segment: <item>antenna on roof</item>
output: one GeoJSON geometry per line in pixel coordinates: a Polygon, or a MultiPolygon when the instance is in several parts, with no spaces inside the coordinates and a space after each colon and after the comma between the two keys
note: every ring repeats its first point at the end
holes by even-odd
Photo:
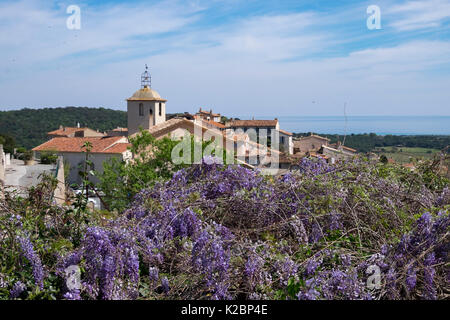
{"type": "Polygon", "coordinates": [[[346,137],[347,131],[347,125],[348,123],[346,111],[346,104],[347,104],[345,101],[344,106],[344,110],[345,124],[345,128],[343,141],[342,146],[346,145],[345,144],[346,137]]]}
{"type": "Polygon", "coordinates": [[[149,72],[148,71],[148,67],[146,63],[145,65],[145,71],[141,76],[141,88],[147,88],[145,87],[151,88],[151,76],[149,72]]]}

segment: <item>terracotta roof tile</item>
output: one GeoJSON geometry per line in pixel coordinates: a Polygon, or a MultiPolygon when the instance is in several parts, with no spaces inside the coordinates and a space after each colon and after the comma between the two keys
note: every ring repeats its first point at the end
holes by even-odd
{"type": "Polygon", "coordinates": [[[113,154],[122,153],[128,150],[128,147],[132,147],[130,143],[116,143],[116,144],[110,147],[105,149],[102,153],[111,153],[113,154]]]}
{"type": "Polygon", "coordinates": [[[342,148],[352,152],[357,152],[357,150],[346,146],[342,146],[342,148]]]}
{"type": "Polygon", "coordinates": [[[83,131],[89,128],[68,127],[66,127],[62,129],[53,130],[55,131],[48,132],[48,135],[52,135],[65,136],[72,134],[75,132],[82,131],[83,131]]]}
{"type": "Polygon", "coordinates": [[[294,135],[293,134],[287,131],[280,129],[279,130],[280,132],[286,135],[290,136],[294,135]]]}
{"type": "Polygon", "coordinates": [[[214,126],[218,128],[223,129],[225,128],[225,125],[221,124],[221,123],[210,120],[202,120],[205,122],[214,126]]]}
{"type": "Polygon", "coordinates": [[[118,144],[127,144],[118,142],[124,139],[124,137],[117,137],[57,137],[50,140],[34,148],[33,151],[45,151],[68,152],[82,152],[86,150],[82,148],[85,142],[90,142],[92,145],[91,153],[122,153],[123,146],[112,148],[113,145],[118,144]]]}
{"type": "Polygon", "coordinates": [[[209,115],[214,117],[218,117],[221,115],[219,114],[213,113],[210,111],[201,110],[196,114],[200,114],[209,115]]]}
{"type": "Polygon", "coordinates": [[[278,120],[234,120],[229,122],[224,126],[229,127],[274,127],[278,124],[278,120]]]}
{"type": "Polygon", "coordinates": [[[330,141],[330,139],[328,139],[328,138],[313,134],[311,134],[311,135],[303,137],[300,137],[299,140],[302,140],[312,138],[312,137],[328,141],[330,141]]]}

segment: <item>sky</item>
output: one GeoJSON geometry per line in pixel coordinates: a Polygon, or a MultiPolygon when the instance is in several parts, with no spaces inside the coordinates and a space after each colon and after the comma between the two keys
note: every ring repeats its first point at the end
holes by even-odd
{"type": "Polygon", "coordinates": [[[199,107],[233,117],[321,116],[340,115],[346,110],[347,115],[450,115],[450,0],[406,1],[377,0],[363,1],[266,0],[228,0],[98,1],[0,0],[0,110],[31,108],[74,106],[102,107],[126,110],[126,99],[140,88],[140,76],[147,63],[152,77],[152,87],[167,101],[167,112],[196,112],[199,107]],[[380,10],[380,29],[368,29],[367,21],[371,15],[366,9],[375,4],[380,10]],[[80,29],[68,29],[67,24],[73,13],[66,10],[73,4],[80,8],[80,29]]]}

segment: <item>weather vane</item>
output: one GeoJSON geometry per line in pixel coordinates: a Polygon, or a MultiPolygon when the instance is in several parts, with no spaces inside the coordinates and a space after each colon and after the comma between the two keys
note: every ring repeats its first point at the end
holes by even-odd
{"type": "Polygon", "coordinates": [[[141,76],[141,88],[145,88],[146,87],[151,88],[151,76],[149,72],[148,71],[148,66],[149,65],[145,64],[145,71],[141,76]]]}

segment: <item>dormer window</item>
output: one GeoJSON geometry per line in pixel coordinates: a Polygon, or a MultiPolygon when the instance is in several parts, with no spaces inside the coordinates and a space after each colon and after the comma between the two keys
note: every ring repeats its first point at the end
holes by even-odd
{"type": "Polygon", "coordinates": [[[139,116],[144,116],[144,107],[142,103],[140,103],[139,106],[139,116]]]}

